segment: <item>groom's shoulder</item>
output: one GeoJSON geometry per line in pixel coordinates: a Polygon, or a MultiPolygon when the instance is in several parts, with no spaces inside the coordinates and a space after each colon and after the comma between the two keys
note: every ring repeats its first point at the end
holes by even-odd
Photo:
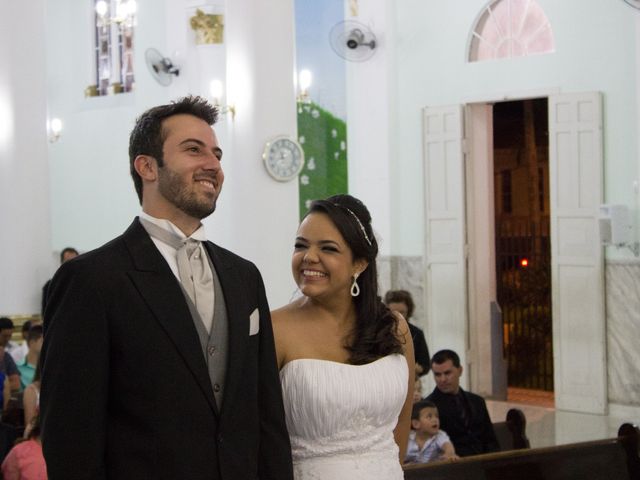
{"type": "Polygon", "coordinates": [[[216,256],[220,258],[225,264],[248,271],[253,271],[258,272],[256,265],[251,261],[231,251],[212,242],[208,241],[210,247],[216,256]]]}
{"type": "Polygon", "coordinates": [[[103,267],[105,272],[116,269],[121,260],[128,257],[125,239],[129,231],[127,231],[108,241],[100,246],[82,253],[76,257],[61,265],[58,270],[69,270],[77,272],[88,270],[92,270],[98,267],[103,267]]]}

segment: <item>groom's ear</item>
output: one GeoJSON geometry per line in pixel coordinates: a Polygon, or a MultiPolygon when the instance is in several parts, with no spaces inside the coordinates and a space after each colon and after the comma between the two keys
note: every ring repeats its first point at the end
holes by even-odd
{"type": "Polygon", "coordinates": [[[157,181],[158,173],[158,165],[156,160],[154,157],[147,155],[138,155],[134,160],[134,168],[143,181],[152,182],[157,181]]]}

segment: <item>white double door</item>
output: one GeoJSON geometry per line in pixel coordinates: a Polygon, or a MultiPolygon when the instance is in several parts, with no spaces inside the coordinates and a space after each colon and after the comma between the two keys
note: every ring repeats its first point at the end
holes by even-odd
{"type": "MultiPolygon", "coordinates": [[[[554,372],[556,409],[605,414],[607,409],[606,346],[603,250],[599,242],[598,213],[603,196],[602,101],[599,93],[554,95],[549,97],[549,153],[554,372]]],[[[425,107],[423,114],[424,175],[425,197],[426,325],[431,349],[451,348],[461,354],[464,363],[468,364],[469,339],[466,218],[465,213],[465,161],[473,162],[473,152],[465,154],[463,106],[425,107]]]]}

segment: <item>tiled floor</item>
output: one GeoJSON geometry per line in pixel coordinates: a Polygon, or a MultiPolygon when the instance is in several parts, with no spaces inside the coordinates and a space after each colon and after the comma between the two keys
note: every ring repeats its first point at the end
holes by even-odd
{"type": "Polygon", "coordinates": [[[507,402],[539,406],[549,408],[554,408],[555,406],[554,393],[546,391],[509,387],[507,395],[507,402]]]}
{"type": "Polygon", "coordinates": [[[558,411],[553,408],[553,395],[544,392],[526,391],[514,391],[510,390],[507,402],[487,400],[487,406],[493,422],[505,420],[507,411],[513,407],[521,409],[525,414],[527,421],[526,431],[532,447],[541,447],[615,437],[620,424],[627,422],[636,424],[640,423],[640,418],[618,418],[608,415],[593,415],[562,411],[558,411]]]}
{"type": "MultiPolygon", "coordinates": [[[[554,400],[553,393],[522,389],[509,388],[507,401],[486,400],[492,422],[505,421],[507,411],[511,408],[520,408],[525,414],[527,421],[526,432],[532,447],[541,447],[616,437],[619,426],[624,423],[640,424],[640,415],[629,417],[622,417],[611,415],[593,415],[562,411],[557,411],[554,407],[554,400]]],[[[428,375],[422,378],[423,386],[422,391],[425,396],[429,394],[435,386],[432,375],[428,375]]]]}

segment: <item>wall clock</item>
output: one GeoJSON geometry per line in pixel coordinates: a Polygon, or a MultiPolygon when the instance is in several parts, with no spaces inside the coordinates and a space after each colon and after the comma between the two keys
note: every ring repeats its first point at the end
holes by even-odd
{"type": "Polygon", "coordinates": [[[275,180],[283,182],[291,180],[299,174],[304,165],[304,152],[300,144],[294,139],[286,135],[281,135],[268,140],[265,144],[262,156],[266,170],[275,180]]]}

